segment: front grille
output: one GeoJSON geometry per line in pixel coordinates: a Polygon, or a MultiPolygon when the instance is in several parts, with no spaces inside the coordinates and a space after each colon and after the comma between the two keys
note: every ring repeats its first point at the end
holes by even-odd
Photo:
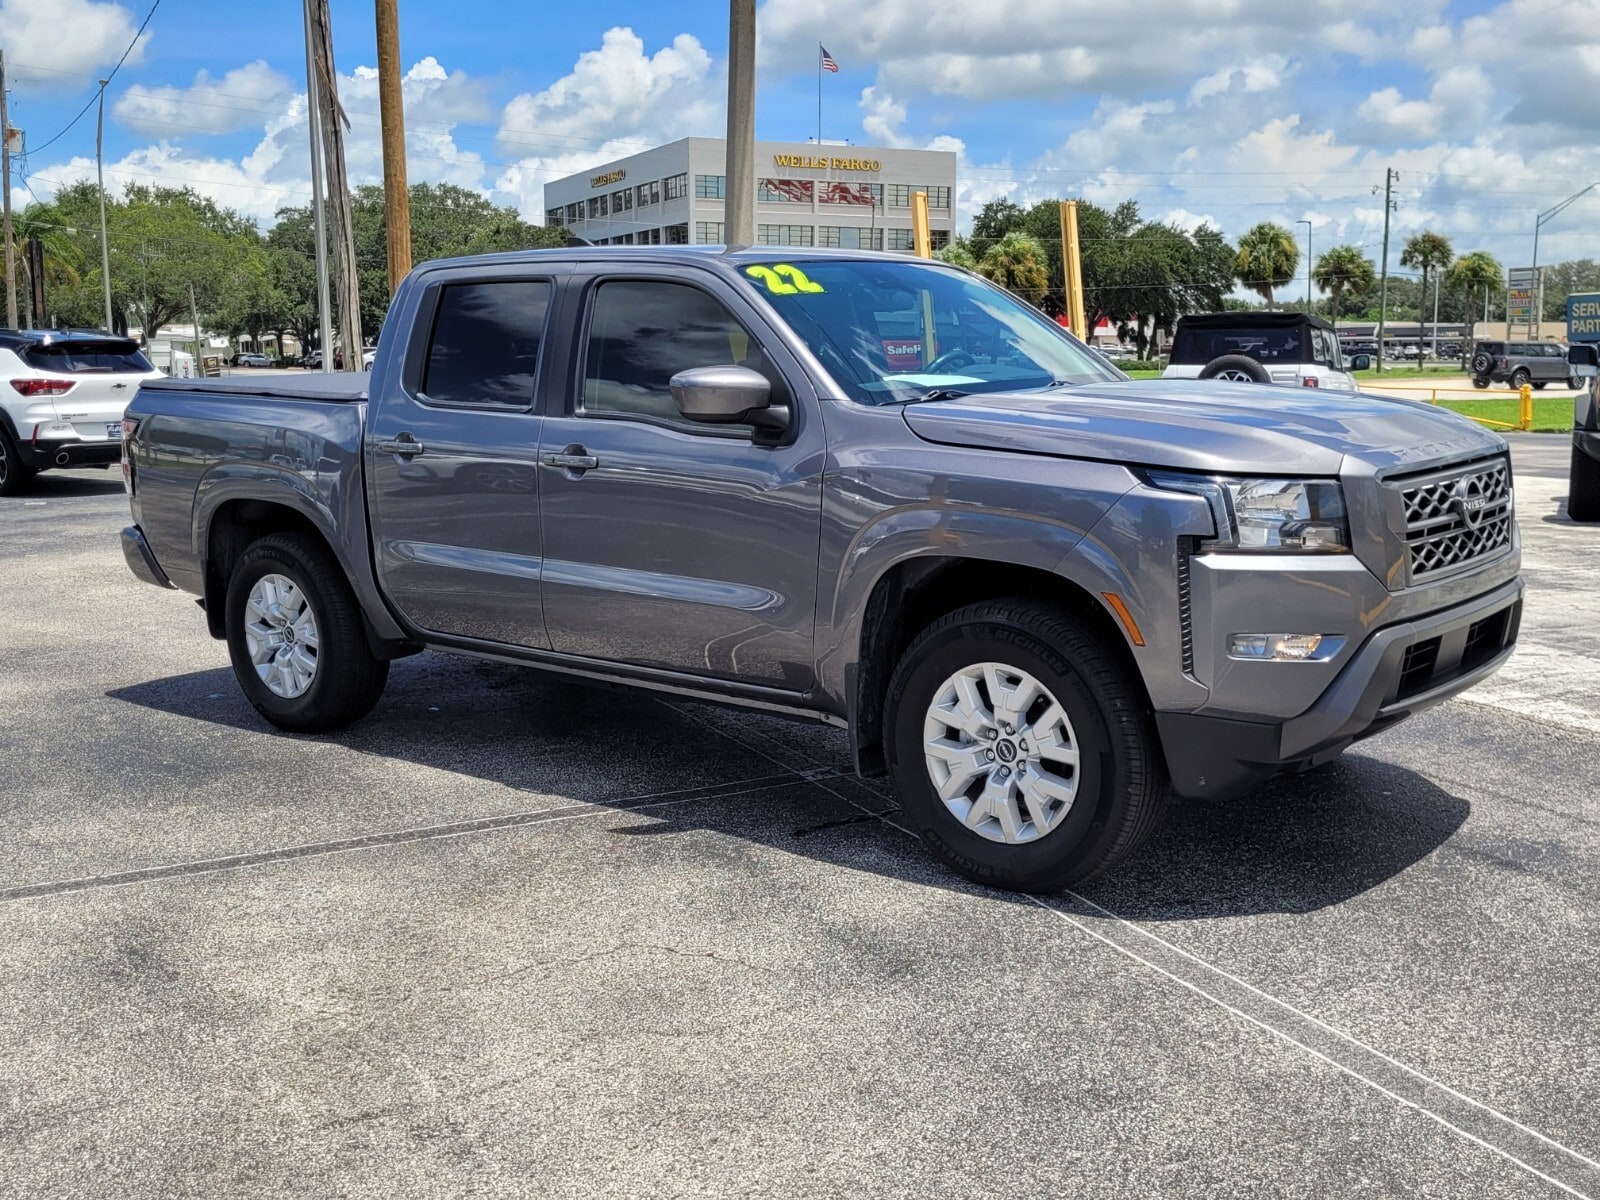
{"type": "Polygon", "coordinates": [[[1412,582],[1420,582],[1469,564],[1508,546],[1512,538],[1513,502],[1509,461],[1501,457],[1412,478],[1398,484],[1404,507],[1404,533],[1412,582]]]}

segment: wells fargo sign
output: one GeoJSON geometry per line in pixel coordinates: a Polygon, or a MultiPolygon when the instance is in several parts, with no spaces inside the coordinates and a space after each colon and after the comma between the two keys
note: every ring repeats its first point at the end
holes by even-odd
{"type": "Polygon", "coordinates": [[[780,167],[824,169],[867,172],[879,172],[882,168],[881,161],[869,159],[820,156],[774,154],[775,164],[780,167]]]}
{"type": "Polygon", "coordinates": [[[626,178],[626,170],[621,168],[591,177],[590,184],[591,188],[596,188],[620,181],[626,178]]]}

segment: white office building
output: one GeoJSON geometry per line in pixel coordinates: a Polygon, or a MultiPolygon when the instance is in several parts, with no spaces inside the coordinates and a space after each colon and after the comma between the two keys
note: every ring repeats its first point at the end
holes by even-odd
{"type": "MultiPolygon", "coordinates": [[[[912,251],[911,195],[919,190],[928,194],[931,239],[934,250],[948,243],[955,228],[956,155],[948,152],[805,143],[757,143],[756,241],[761,244],[912,251]]],[[[724,244],[725,144],[722,139],[686,138],[546,184],[546,221],[594,244],[724,244]]]]}

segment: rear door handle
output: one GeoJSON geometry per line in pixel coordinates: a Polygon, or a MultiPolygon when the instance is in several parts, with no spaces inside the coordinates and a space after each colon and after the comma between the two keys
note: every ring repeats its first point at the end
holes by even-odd
{"type": "Polygon", "coordinates": [[[559,453],[550,453],[543,456],[543,461],[545,465],[581,472],[599,467],[599,460],[595,455],[570,451],[559,453]]]}
{"type": "Polygon", "coordinates": [[[382,441],[378,443],[376,448],[380,453],[394,455],[406,458],[411,458],[423,453],[425,449],[424,445],[407,434],[401,434],[396,439],[382,441]]]}

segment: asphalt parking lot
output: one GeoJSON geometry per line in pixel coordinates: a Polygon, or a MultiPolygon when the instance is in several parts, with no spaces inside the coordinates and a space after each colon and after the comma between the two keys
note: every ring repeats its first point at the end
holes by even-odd
{"type": "Polygon", "coordinates": [[[1083,892],[1044,903],[976,888],[939,869],[901,829],[884,794],[849,777],[840,734],[753,716],[549,682],[509,668],[431,655],[398,662],[377,712],[342,735],[300,740],[269,731],[243,700],[192,599],[135,582],[116,547],[127,506],[115,474],[44,475],[32,496],[0,505],[0,1190],[11,1195],[795,1195],[1600,1197],[1600,788],[1600,531],[1564,519],[1566,439],[1521,437],[1515,451],[1530,593],[1519,656],[1488,686],[1362,745],[1338,764],[1225,806],[1182,806],[1134,864],[1083,892]]]}

